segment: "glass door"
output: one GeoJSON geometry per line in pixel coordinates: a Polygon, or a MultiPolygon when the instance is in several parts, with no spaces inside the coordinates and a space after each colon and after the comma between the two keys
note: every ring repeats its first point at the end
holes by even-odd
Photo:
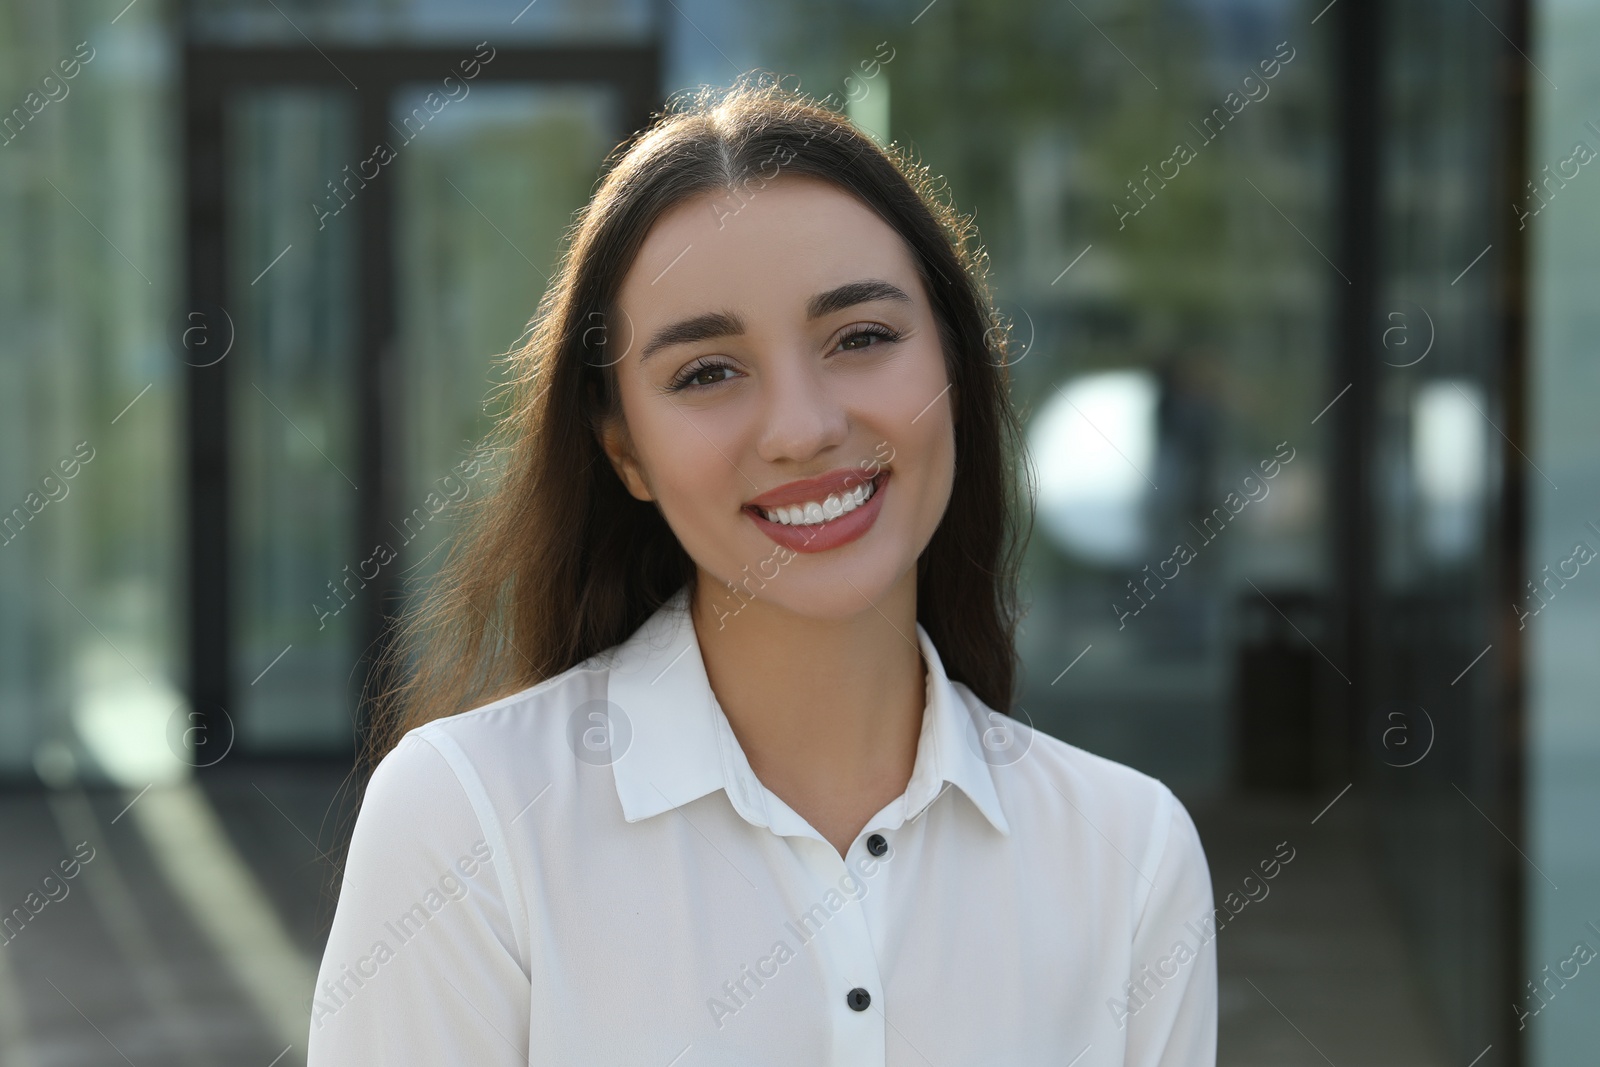
{"type": "Polygon", "coordinates": [[[270,87],[239,93],[228,109],[231,313],[237,332],[230,385],[232,512],[232,675],[244,682],[232,712],[243,750],[300,744],[334,748],[345,743],[350,730],[345,691],[359,633],[348,574],[358,506],[356,371],[356,230],[350,218],[310,223],[312,198],[340,172],[355,136],[355,113],[347,93],[321,89],[270,87]]]}
{"type": "MultiPolygon", "coordinates": [[[[495,359],[518,345],[554,268],[559,242],[575,211],[586,201],[602,158],[622,136],[615,94],[600,87],[518,85],[484,86],[438,115],[398,162],[395,220],[397,311],[397,459],[400,486],[390,522],[395,566],[410,590],[441,563],[439,548],[457,504],[482,493],[488,474],[464,463],[488,430],[502,368],[495,359]]],[[[394,99],[395,122],[416,112],[429,88],[421,84],[406,86],[394,99]]]]}
{"type": "Polygon", "coordinates": [[[487,431],[502,357],[524,339],[575,211],[586,201],[606,154],[657,105],[654,50],[499,49],[478,47],[291,53],[207,48],[189,58],[189,305],[234,342],[223,358],[190,366],[191,700],[210,737],[246,756],[347,756],[353,752],[367,673],[406,598],[436,566],[457,505],[487,487],[487,468],[465,465],[487,431]]]}

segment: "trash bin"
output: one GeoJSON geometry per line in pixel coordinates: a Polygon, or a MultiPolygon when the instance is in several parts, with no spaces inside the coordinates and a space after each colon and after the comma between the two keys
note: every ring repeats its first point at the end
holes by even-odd
{"type": "Polygon", "coordinates": [[[1322,631],[1323,602],[1314,594],[1305,590],[1263,588],[1240,594],[1237,615],[1238,637],[1234,705],[1235,745],[1235,781],[1243,788],[1304,793],[1314,786],[1314,736],[1318,655],[1306,636],[1322,631]]]}

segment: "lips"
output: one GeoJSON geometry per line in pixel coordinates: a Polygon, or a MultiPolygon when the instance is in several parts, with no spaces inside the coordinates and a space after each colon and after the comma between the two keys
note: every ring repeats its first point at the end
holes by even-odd
{"type": "Polygon", "coordinates": [[[863,471],[847,470],[837,477],[837,472],[780,487],[757,499],[762,505],[748,504],[742,510],[754,524],[773,541],[798,553],[819,553],[853,542],[866,534],[875,523],[887,492],[891,471],[885,468],[869,479],[863,471]],[[795,507],[799,503],[816,502],[818,489],[827,487],[835,498],[841,491],[847,493],[870,482],[872,492],[865,502],[842,514],[816,522],[789,524],[771,521],[762,514],[762,507],[774,508],[795,507]]]}

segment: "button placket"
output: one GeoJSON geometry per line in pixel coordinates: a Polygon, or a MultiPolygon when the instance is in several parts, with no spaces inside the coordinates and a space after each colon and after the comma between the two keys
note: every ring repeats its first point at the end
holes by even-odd
{"type": "MultiPolygon", "coordinates": [[[[831,911],[824,927],[805,944],[817,951],[819,972],[825,985],[833,1032],[832,1053],[827,1062],[838,1067],[881,1067],[885,1062],[887,1041],[882,1013],[882,983],[876,952],[860,895],[871,890],[857,889],[855,897],[844,887],[852,881],[859,886],[864,881],[827,842],[819,842],[820,847],[803,849],[806,865],[815,878],[816,902],[825,907],[829,890],[844,900],[837,913],[831,911]]],[[[851,858],[860,857],[860,850],[852,848],[851,858]]]]}

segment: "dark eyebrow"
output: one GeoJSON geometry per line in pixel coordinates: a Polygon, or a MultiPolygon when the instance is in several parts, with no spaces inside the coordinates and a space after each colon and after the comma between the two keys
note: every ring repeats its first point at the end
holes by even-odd
{"type": "Polygon", "coordinates": [[[816,295],[807,303],[807,320],[812,320],[858,304],[878,300],[893,300],[910,303],[912,299],[897,286],[883,280],[863,280],[849,283],[816,295]]]}
{"type": "MultiPolygon", "coordinates": [[[[745,333],[744,320],[734,312],[720,311],[695,316],[663,327],[642,349],[640,359],[641,363],[659,349],[745,333]]],[[[807,317],[808,321],[863,303],[878,300],[892,300],[909,303],[912,299],[899,287],[883,280],[865,280],[848,283],[816,295],[807,302],[807,317]]]]}
{"type": "Polygon", "coordinates": [[[641,364],[659,349],[675,345],[686,344],[720,337],[744,334],[744,322],[737,314],[724,311],[703,314],[665,326],[643,347],[640,357],[641,364]]]}

